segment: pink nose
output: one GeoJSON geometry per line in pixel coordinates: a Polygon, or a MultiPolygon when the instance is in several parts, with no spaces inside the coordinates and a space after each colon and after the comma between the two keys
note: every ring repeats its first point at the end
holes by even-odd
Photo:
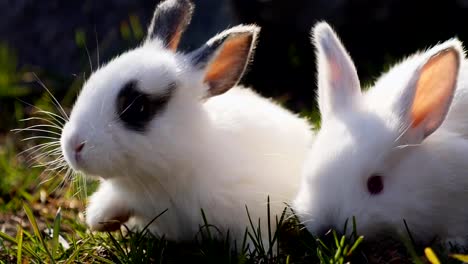
{"type": "Polygon", "coordinates": [[[82,142],[76,145],[74,150],[75,150],[76,153],[80,153],[83,149],[85,145],[85,142],[82,142]]]}

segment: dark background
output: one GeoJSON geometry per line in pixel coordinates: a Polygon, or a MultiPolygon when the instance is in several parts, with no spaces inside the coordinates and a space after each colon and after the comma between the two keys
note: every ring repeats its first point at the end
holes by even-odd
{"type": "MultiPolygon", "coordinates": [[[[230,26],[242,23],[255,23],[263,27],[254,62],[242,83],[250,85],[266,96],[279,98],[289,107],[297,111],[314,106],[315,75],[314,49],[310,43],[310,30],[315,21],[326,20],[336,29],[355,62],[362,82],[368,83],[378,77],[380,72],[391,63],[418,50],[423,49],[457,35],[462,40],[468,39],[468,0],[424,1],[420,0],[222,0],[194,0],[196,7],[193,19],[182,40],[181,50],[192,50],[215,34],[230,26]]],[[[13,89],[18,83],[29,90],[27,94],[13,94],[9,98],[29,99],[44,92],[28,73],[33,71],[60,97],[66,95],[78,78],[90,72],[86,48],[89,52],[95,68],[97,63],[97,46],[99,47],[100,63],[104,63],[117,54],[138,44],[144,34],[158,0],[66,0],[35,1],[31,0],[0,0],[0,39],[8,59],[15,61],[14,70],[22,75],[3,84],[3,89],[13,89]]],[[[0,110],[5,110],[10,100],[0,97],[0,110]]]]}

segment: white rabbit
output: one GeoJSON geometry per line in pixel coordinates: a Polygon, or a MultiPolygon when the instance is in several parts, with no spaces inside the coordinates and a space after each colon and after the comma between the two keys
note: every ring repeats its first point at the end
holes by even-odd
{"type": "Polygon", "coordinates": [[[193,240],[203,224],[201,209],[205,212],[208,221],[241,242],[249,222],[245,206],[247,205],[255,223],[261,217],[266,224],[267,196],[271,198],[271,215],[280,215],[285,206],[283,202],[292,202],[300,184],[300,172],[312,134],[309,123],[247,88],[234,87],[242,75],[251,56],[259,29],[254,26],[236,26],[217,35],[200,48],[187,54],[176,52],[177,44],[191,17],[192,5],[189,0],[167,0],[158,5],[145,42],[139,47],[119,56],[92,74],[83,87],[62,134],[61,143],[65,159],[74,169],[101,178],[100,188],[91,197],[86,213],[87,223],[92,230],[114,230],[130,218],[143,226],[164,210],[169,209],[150,226],[151,231],[173,240],[193,240]]]}
{"type": "Polygon", "coordinates": [[[362,92],[354,64],[330,26],[325,23],[318,23],[313,30],[313,39],[317,50],[318,72],[318,102],[323,123],[315,139],[304,166],[300,190],[293,203],[296,212],[311,233],[321,235],[332,226],[340,232],[346,220],[356,216],[358,233],[370,237],[386,231],[394,235],[406,235],[404,219],[415,239],[424,244],[437,236],[444,241],[465,242],[464,238],[468,235],[468,211],[465,204],[468,199],[468,87],[466,82],[468,75],[461,43],[456,39],[451,39],[428,50],[411,56],[389,70],[369,90],[362,92]],[[464,70],[460,71],[462,63],[464,70]]]}

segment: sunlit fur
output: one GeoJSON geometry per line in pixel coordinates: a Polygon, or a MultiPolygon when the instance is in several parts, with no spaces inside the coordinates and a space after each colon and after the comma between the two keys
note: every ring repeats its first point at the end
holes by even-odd
{"type": "Polygon", "coordinates": [[[200,211],[202,207],[210,223],[225,231],[229,228],[231,236],[241,242],[248,222],[245,206],[247,205],[254,221],[260,218],[266,223],[267,195],[271,200],[272,215],[280,215],[286,202],[290,202],[298,189],[300,170],[311,135],[310,127],[305,120],[299,118],[271,101],[261,97],[248,88],[236,87],[221,95],[205,99],[208,87],[203,82],[204,72],[190,64],[190,54],[176,54],[162,47],[161,43],[156,39],[116,58],[91,75],[78,98],[63,132],[62,145],[66,159],[75,169],[102,179],[99,189],[91,198],[87,210],[87,222],[91,228],[98,227],[99,223],[129,211],[139,225],[144,225],[165,209],[170,209],[149,227],[152,232],[177,240],[192,240],[203,223],[200,211]],[[116,97],[121,87],[128,81],[137,79],[141,89],[150,94],[162,93],[172,81],[177,84],[166,109],[157,115],[143,134],[125,128],[118,118],[116,111],[116,97]],[[73,148],[77,142],[86,142],[82,154],[82,162],[76,163],[73,157],[73,148]]]}
{"type": "MultiPolygon", "coordinates": [[[[464,57],[460,42],[453,38],[427,51],[416,54],[396,65],[381,77],[372,88],[362,94],[348,91],[359,87],[349,87],[353,84],[359,84],[358,80],[344,82],[340,80],[319,83],[319,100],[322,104],[343,103],[324,106],[320,109],[332,109],[324,119],[304,166],[301,188],[293,204],[296,211],[308,230],[319,235],[333,226],[340,231],[346,220],[356,216],[358,233],[370,238],[383,232],[406,235],[404,224],[405,219],[412,234],[418,241],[427,242],[437,236],[445,240],[466,243],[464,239],[468,233],[468,210],[464,210],[468,195],[468,125],[467,70],[464,63],[456,92],[445,120],[435,132],[424,139],[420,131],[408,122],[407,111],[408,100],[412,100],[409,91],[423,64],[431,56],[444,49],[453,49],[460,58],[464,57]],[[367,191],[367,180],[373,173],[383,176],[384,189],[380,194],[372,195],[367,191]],[[322,97],[326,92],[332,100],[325,101],[322,97]],[[333,90],[329,83],[338,84],[333,90]]],[[[315,43],[320,52],[333,49],[319,46],[342,46],[328,25],[321,23],[314,30],[315,43]]],[[[351,60],[347,62],[342,58],[348,54],[337,52],[329,56],[319,55],[322,65],[345,61],[339,66],[347,76],[357,76],[351,60]]],[[[319,64],[319,74],[332,75],[319,64]]]]}

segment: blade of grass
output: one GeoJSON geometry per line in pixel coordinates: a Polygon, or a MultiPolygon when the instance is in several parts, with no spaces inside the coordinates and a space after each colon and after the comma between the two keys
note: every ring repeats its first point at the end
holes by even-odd
{"type": "MultiPolygon", "coordinates": [[[[112,242],[114,246],[121,255],[122,253],[122,257],[125,257],[128,261],[128,255],[124,249],[122,248],[118,242],[113,236],[110,232],[107,232],[108,235],[112,242]]],[[[111,252],[113,252],[112,249],[111,252]]],[[[116,256],[118,256],[117,254],[116,256]]]]}
{"type": "Polygon", "coordinates": [[[25,204],[23,207],[28,218],[32,226],[34,232],[37,238],[38,238],[42,245],[44,250],[46,253],[51,263],[55,263],[55,261],[52,255],[49,250],[47,245],[40,231],[36,220],[33,214],[31,209],[25,204]]]}
{"type": "MultiPolygon", "coordinates": [[[[0,232],[0,238],[16,245],[18,245],[16,239],[6,234],[7,233],[0,232]]],[[[25,251],[32,256],[37,260],[40,262],[41,262],[41,258],[33,251],[31,250],[27,247],[23,247],[24,252],[25,251]]],[[[23,233],[25,233],[24,231],[23,233]]]]}
{"type": "Polygon", "coordinates": [[[17,244],[17,264],[22,264],[22,254],[23,236],[23,232],[22,227],[18,225],[18,229],[16,238],[17,244]]]}
{"type": "Polygon", "coordinates": [[[279,220],[277,215],[275,215],[275,219],[276,229],[271,240],[272,241],[270,247],[268,251],[268,253],[272,258],[273,256],[273,247],[277,242],[276,250],[277,248],[277,256],[279,256],[280,241],[279,237],[282,225],[283,225],[284,219],[287,209],[287,207],[286,206],[283,210],[279,220]]]}
{"type": "Polygon", "coordinates": [[[256,251],[257,249],[257,252],[259,248],[260,250],[260,246],[257,242],[256,238],[254,237],[253,236],[249,231],[248,234],[248,235],[253,244],[253,245],[256,251]]]}
{"type": "Polygon", "coordinates": [[[416,245],[416,244],[411,232],[410,232],[409,228],[405,219],[403,219],[403,221],[405,226],[406,232],[407,230],[408,237],[409,237],[412,244],[412,245],[416,245]]]}
{"type": "Polygon", "coordinates": [[[200,211],[201,210],[202,217],[204,224],[206,227],[208,238],[211,242],[212,238],[211,233],[209,228],[207,218],[205,214],[203,209],[201,207],[200,211]]]}
{"type": "Polygon", "coordinates": [[[344,256],[348,256],[349,248],[349,244],[346,244],[343,250],[343,254],[344,256]]]}
{"type": "Polygon", "coordinates": [[[54,222],[53,231],[51,245],[52,243],[52,254],[56,254],[59,244],[59,236],[61,220],[61,208],[59,208],[54,219],[54,222]]]}
{"type": "Polygon", "coordinates": [[[321,239],[317,238],[316,240],[323,248],[324,249],[330,253],[331,253],[331,251],[321,239]]]}
{"type": "Polygon", "coordinates": [[[353,225],[352,235],[351,239],[356,239],[357,237],[357,233],[358,235],[357,230],[356,218],[357,217],[353,216],[353,221],[352,219],[353,225]]]}
{"type": "Polygon", "coordinates": [[[249,211],[247,205],[246,206],[246,210],[250,225],[253,235],[249,232],[248,233],[249,236],[251,240],[255,247],[255,250],[260,253],[262,257],[263,256],[265,255],[264,249],[262,245],[261,238],[261,234],[259,233],[260,225],[258,229],[255,228],[255,225],[254,225],[249,211]]]}
{"type": "Polygon", "coordinates": [[[405,246],[408,252],[412,259],[413,263],[418,264],[423,264],[423,261],[419,255],[416,251],[415,246],[416,245],[408,226],[405,220],[403,220],[409,239],[406,237],[402,237],[401,240],[405,246]]]}
{"type": "Polygon", "coordinates": [[[339,248],[343,248],[345,243],[346,236],[344,235],[343,235],[340,241],[340,243],[339,248]]]}
{"type": "Polygon", "coordinates": [[[347,230],[348,222],[349,219],[347,218],[345,222],[343,230],[343,234],[347,235],[345,234],[347,234],[347,230]]]}
{"type": "Polygon", "coordinates": [[[265,248],[263,242],[261,230],[261,220],[259,217],[258,222],[257,232],[258,234],[258,238],[257,238],[262,250],[262,255],[265,256],[265,248]]]}
{"type": "Polygon", "coordinates": [[[320,248],[318,248],[316,249],[317,257],[318,257],[321,264],[323,263],[327,263],[328,264],[329,262],[330,261],[326,261],[325,258],[325,257],[320,248]]]}
{"type": "Polygon", "coordinates": [[[364,236],[359,236],[356,240],[351,248],[348,253],[347,256],[351,256],[351,255],[362,242],[364,238],[364,236]]]}
{"type": "Polygon", "coordinates": [[[142,233],[147,230],[148,230],[149,226],[160,217],[170,209],[167,208],[164,210],[150,221],[150,222],[147,223],[142,230],[142,233]]]}
{"type": "Polygon", "coordinates": [[[342,250],[339,246],[335,252],[334,259],[336,261],[338,261],[339,260],[341,256],[342,250]]]}
{"type": "Polygon", "coordinates": [[[332,230],[332,233],[335,244],[338,249],[340,247],[340,243],[339,243],[337,234],[335,230],[332,230]]]}
{"type": "Polygon", "coordinates": [[[242,243],[242,251],[245,252],[247,251],[247,247],[248,243],[247,245],[248,231],[248,227],[246,227],[244,234],[243,240],[242,243]]]}
{"type": "MultiPolygon", "coordinates": [[[[278,257],[280,254],[280,242],[279,235],[280,225],[282,225],[281,220],[282,219],[278,220],[278,216],[275,216],[276,226],[277,228],[275,232],[273,240],[274,239],[278,239],[278,244],[276,248],[276,253],[278,257]]],[[[283,211],[283,215],[286,209],[285,207],[285,210],[283,211]]],[[[288,256],[289,258],[289,255],[288,256]]]]}
{"type": "Polygon", "coordinates": [[[80,252],[82,248],[91,238],[90,237],[86,239],[82,242],[82,244],[77,247],[69,257],[65,263],[65,264],[69,264],[73,263],[75,259],[78,255],[80,252]]]}
{"type": "Polygon", "coordinates": [[[102,257],[96,255],[94,256],[93,257],[93,258],[100,261],[104,263],[110,264],[114,264],[116,263],[112,261],[102,257]]]}
{"type": "Polygon", "coordinates": [[[267,219],[268,237],[268,241],[269,245],[268,256],[269,254],[271,258],[273,257],[272,252],[273,244],[271,230],[271,225],[270,220],[271,222],[270,209],[270,198],[271,197],[267,196],[267,219]]]}

